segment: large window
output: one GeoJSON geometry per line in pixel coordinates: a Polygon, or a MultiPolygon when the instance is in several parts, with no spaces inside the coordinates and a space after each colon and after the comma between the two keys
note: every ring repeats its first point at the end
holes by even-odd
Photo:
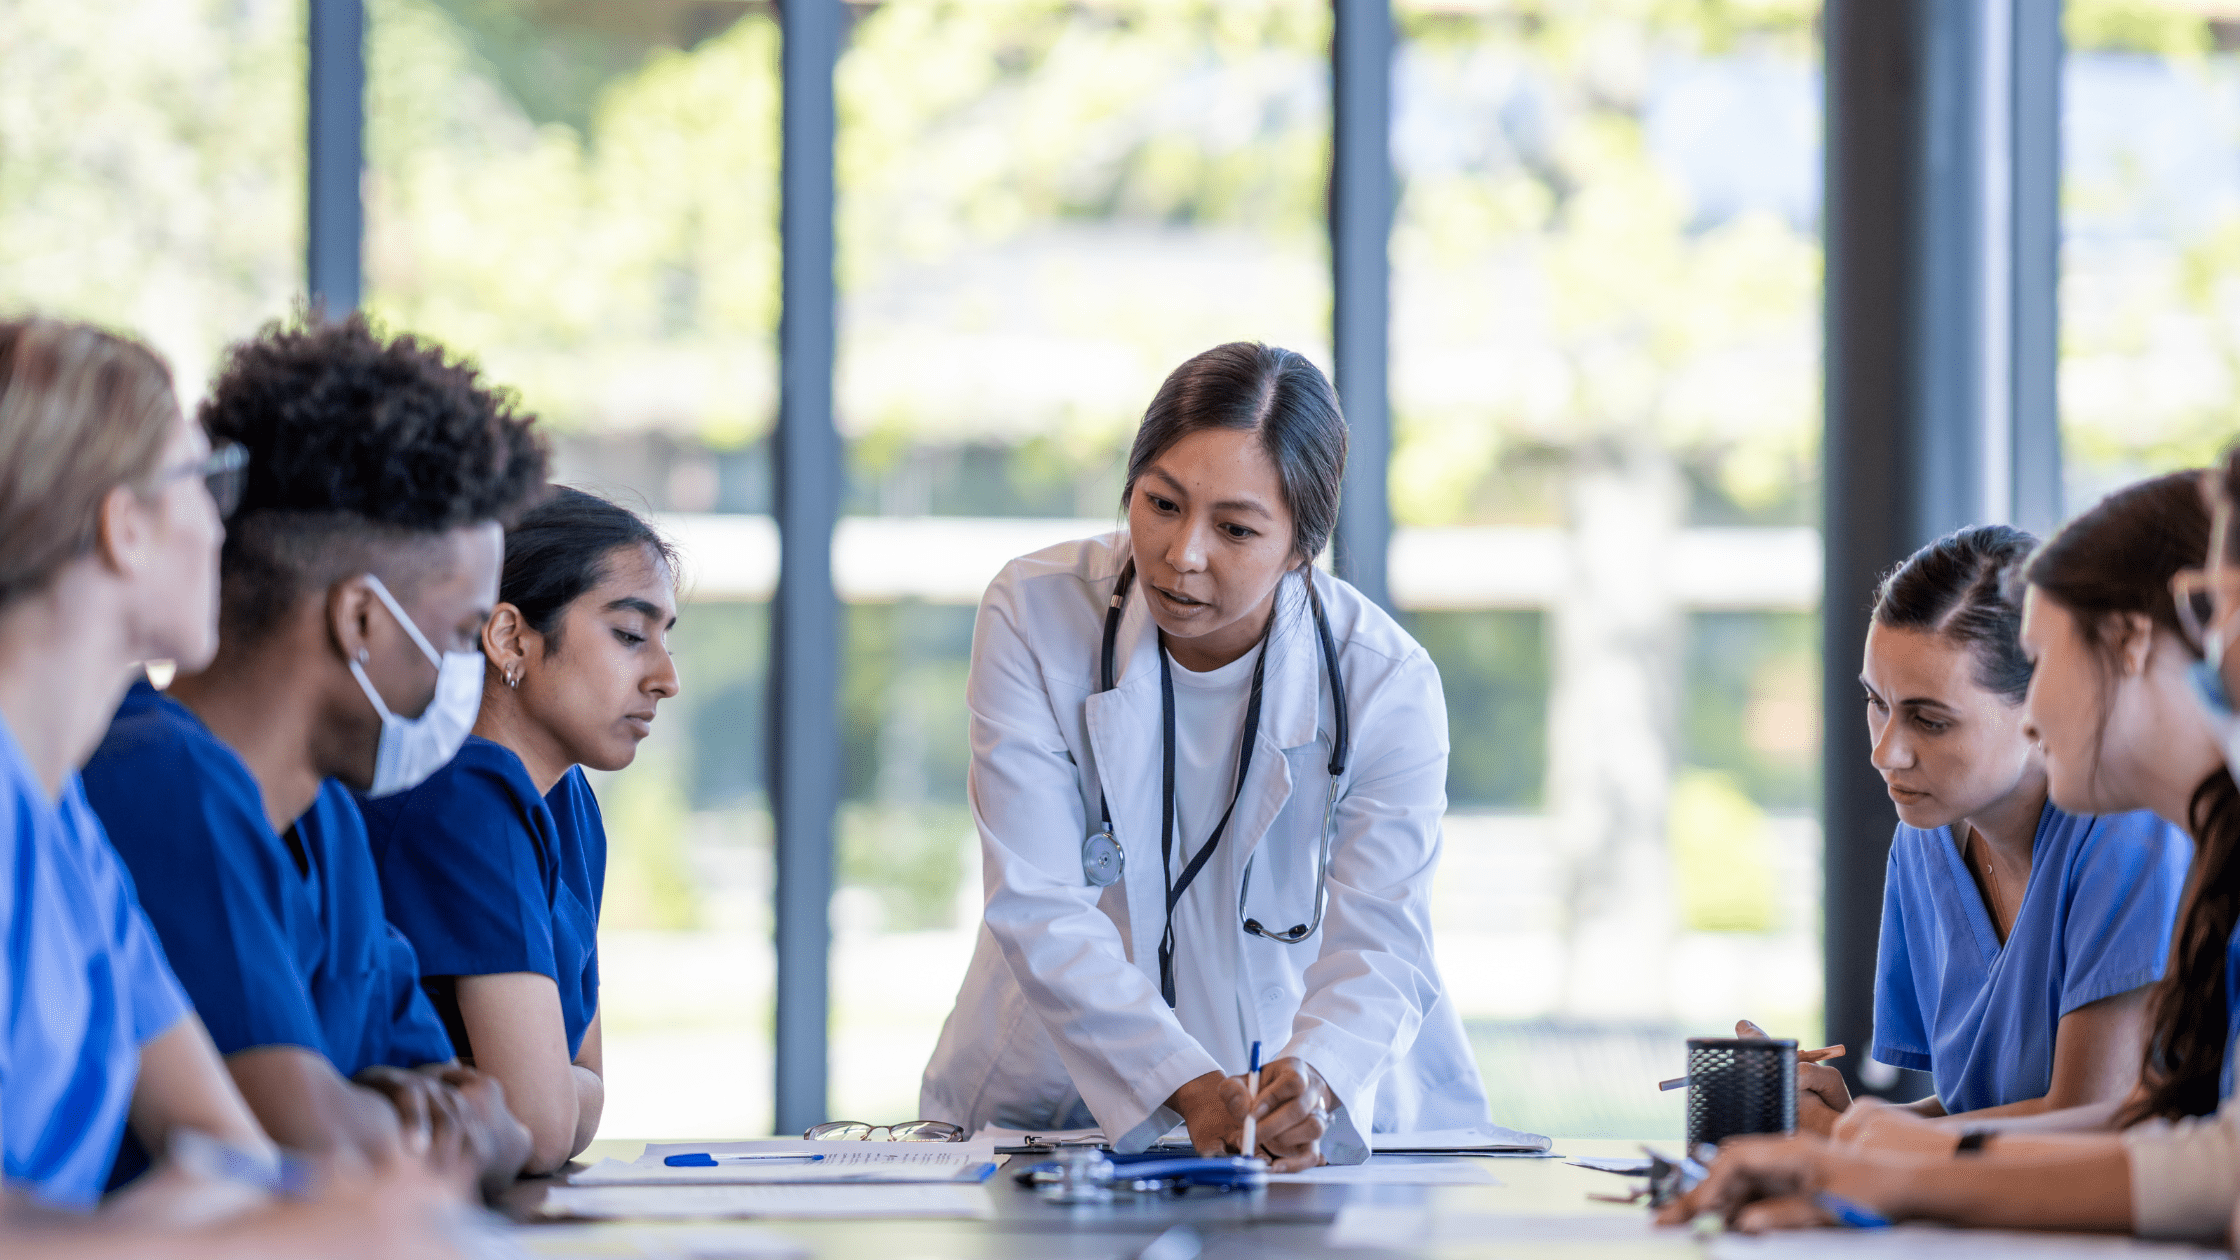
{"type": "Polygon", "coordinates": [[[393,327],[425,333],[478,358],[494,379],[518,388],[555,438],[556,478],[653,512],[684,552],[681,620],[672,638],[682,685],[627,771],[594,777],[611,843],[601,936],[602,1022],[609,1087],[602,1131],[611,1136],[768,1131],[771,1122],[769,820],[763,792],[766,608],[775,562],[765,441],[774,407],[778,31],[768,15],[730,4],[496,4],[467,0],[376,0],[369,7],[366,307],[393,327]]]}
{"type": "Polygon", "coordinates": [[[2064,82],[2060,389],[2068,502],[2073,511],[2137,476],[2208,462],[2240,429],[2240,162],[2240,27],[2218,6],[2151,0],[2072,0],[2065,19],[2070,48],[2064,82]]]}
{"type": "Polygon", "coordinates": [[[0,309],[96,321],[146,338],[170,360],[189,405],[199,397],[223,345],[288,310],[302,287],[304,200],[304,9],[297,0],[175,0],[157,7],[119,0],[66,4],[0,5],[0,309]]]}
{"type": "MultiPolygon", "coordinates": [[[[1452,732],[1447,850],[1433,905],[1445,969],[1504,1123],[1570,1135],[1676,1132],[1678,1038],[1749,1018],[1804,1039],[1820,1024],[1818,769],[1820,106],[1815,3],[1537,5],[1411,0],[1395,5],[1391,589],[1400,615],[1442,669],[1452,732]]],[[[1115,526],[1125,445],[1160,379],[1186,356],[1228,339],[1282,343],[1329,367],[1330,7],[1326,0],[897,0],[853,5],[837,73],[838,407],[847,478],[833,561],[843,614],[844,797],[836,823],[830,1114],[880,1122],[907,1118],[979,925],[978,847],[965,803],[965,680],[974,603],[1005,559],[1115,526]]],[[[632,768],[597,782],[612,844],[602,941],[610,1136],[762,1131],[771,1127],[771,827],[765,794],[768,605],[777,569],[769,451],[778,295],[778,26],[766,4],[369,0],[365,302],[375,317],[469,352],[546,419],[561,478],[653,512],[685,549],[682,686],[632,768]]],[[[142,328],[175,357],[192,395],[221,345],[285,310],[302,285],[304,13],[301,3],[176,0],[160,13],[94,4],[0,7],[0,299],[142,328]]],[[[2240,94],[2219,26],[2185,10],[2080,0],[2071,13],[2067,402],[2072,479],[2082,486],[2203,454],[2231,427],[2220,266],[2238,187],[2224,172],[2240,94]]]]}
{"type": "Polygon", "coordinates": [[[1329,147],[1328,6],[1318,0],[1222,5],[899,2],[866,11],[853,30],[838,73],[842,312],[838,420],[848,444],[849,498],[836,549],[836,577],[849,601],[846,669],[847,786],[839,826],[840,889],[834,905],[832,1104],[836,1115],[878,1120],[915,1116],[920,1075],[965,971],[979,923],[978,843],[965,803],[965,684],[974,604],[1003,561],[1048,544],[1115,528],[1127,441],[1162,377],[1191,354],[1229,340],[1258,340],[1296,348],[1328,368],[1330,286],[1322,210],[1329,147]],[[854,565],[877,557],[882,575],[854,565]]]}
{"type": "Polygon", "coordinates": [[[1402,193],[1393,243],[1394,597],[1443,672],[1454,749],[1436,919],[1446,979],[1476,1042],[1497,1120],[1549,1133],[1617,1135],[1676,1131],[1681,1101],[1653,1086],[1679,1069],[1678,1036],[1720,1032],[1745,1015],[1788,1036],[1815,1037],[1820,1020],[1817,781],[1819,149],[1815,6],[1402,5],[1393,144],[1402,193]]]}

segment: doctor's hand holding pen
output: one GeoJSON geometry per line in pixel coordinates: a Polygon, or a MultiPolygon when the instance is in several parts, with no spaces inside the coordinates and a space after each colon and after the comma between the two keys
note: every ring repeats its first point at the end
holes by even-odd
{"type": "Polygon", "coordinates": [[[1337,1101],[1318,1072],[1302,1058],[1288,1057],[1272,1061],[1255,1072],[1221,1081],[1221,1098],[1238,1125],[1238,1142],[1249,1133],[1254,1149],[1242,1153],[1270,1158],[1272,1172],[1295,1172],[1325,1164],[1320,1144],[1337,1101]]]}
{"type": "MultiPolygon", "coordinates": [[[[1798,1051],[1797,1112],[1797,1130],[1825,1137],[1834,1135],[1838,1121],[1853,1103],[1847,1084],[1840,1071],[1825,1065],[1826,1061],[1843,1057],[1845,1046],[1837,1045],[1814,1050],[1798,1051]]],[[[1736,1022],[1737,1038],[1769,1038],[1770,1034],[1750,1020],[1736,1022]]]]}

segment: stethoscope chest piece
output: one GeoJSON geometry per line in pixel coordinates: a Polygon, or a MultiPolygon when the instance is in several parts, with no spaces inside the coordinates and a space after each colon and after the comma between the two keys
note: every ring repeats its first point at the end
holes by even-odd
{"type": "Polygon", "coordinates": [[[1107,824],[1105,828],[1089,835],[1082,846],[1082,863],[1084,877],[1088,885],[1100,887],[1108,886],[1120,880],[1124,872],[1125,864],[1123,852],[1107,824]]]}

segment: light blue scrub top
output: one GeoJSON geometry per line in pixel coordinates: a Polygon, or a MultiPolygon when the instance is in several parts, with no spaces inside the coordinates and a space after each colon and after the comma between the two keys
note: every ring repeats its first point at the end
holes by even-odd
{"type": "Polygon", "coordinates": [[[2161,976],[2193,848],[2183,832],[2146,811],[2103,817],[2070,815],[2047,803],[2034,840],[2031,872],[2020,909],[2005,947],[1948,828],[1925,831],[1899,825],[1889,856],[1876,985],[1873,1058],[1886,1064],[1931,1072],[1946,1112],[1955,1114],[2044,1096],[2049,1091],[2058,1022],[2069,1011],[2152,982],[2161,976]]]}
{"type": "Polygon", "coordinates": [[[8,962],[0,975],[0,1144],[6,1184],[57,1207],[88,1208],[100,1198],[123,1133],[143,1045],[173,1028],[191,1009],[137,901],[130,878],[115,857],[73,774],[57,804],[49,802],[10,731],[0,722],[0,938],[8,962]]]}

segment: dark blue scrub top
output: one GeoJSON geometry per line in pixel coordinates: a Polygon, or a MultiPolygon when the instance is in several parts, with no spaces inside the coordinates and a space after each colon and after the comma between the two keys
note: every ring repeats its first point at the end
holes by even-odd
{"type": "Polygon", "coordinates": [[[290,831],[300,843],[304,865],[266,819],[259,787],[242,760],[186,708],[142,683],[134,686],[84,775],[88,797],[138,884],[153,891],[146,910],[222,1055],[264,1046],[296,1046],[322,1053],[346,1077],[374,1064],[409,1067],[453,1058],[440,1019],[417,984],[417,965],[410,944],[386,919],[361,817],[348,791],[331,779],[290,831]]]}
{"type": "Polygon", "coordinates": [[[598,1006],[597,931],[607,850],[599,808],[580,767],[571,767],[548,794],[539,795],[518,755],[491,740],[471,736],[453,762],[412,791],[361,803],[391,919],[414,944],[423,976],[434,978],[531,972],[551,977],[558,989],[569,1054],[574,1058],[598,1006]]]}
{"type": "Polygon", "coordinates": [[[2043,1096],[2049,1087],[2059,1019],[2081,1006],[2149,984],[2162,975],[2193,845],[2183,832],[2146,811],[2101,817],[2069,815],[2048,803],[2041,814],[2023,903],[2004,946],[1948,827],[1929,832],[1899,825],[1889,856],[1876,985],[1873,1057],[1882,1063],[1932,1072],[1944,1109],[1956,1114],[2043,1096]]]}
{"type": "Polygon", "coordinates": [[[7,962],[0,975],[0,1164],[7,1187],[59,1208],[90,1208],[101,1194],[125,1128],[142,1046],[175,1026],[190,1008],[134,895],[133,882],[114,856],[73,775],[58,802],[48,800],[6,724],[0,722],[0,943],[7,962]]]}

